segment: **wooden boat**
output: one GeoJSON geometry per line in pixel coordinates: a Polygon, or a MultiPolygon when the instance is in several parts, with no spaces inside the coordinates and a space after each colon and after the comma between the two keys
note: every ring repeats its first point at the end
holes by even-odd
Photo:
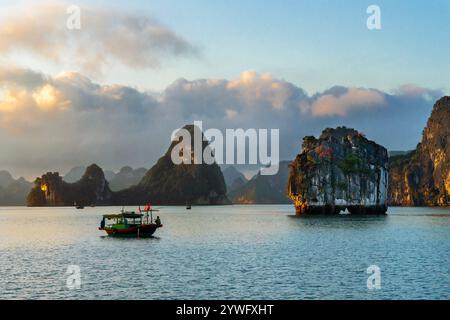
{"type": "Polygon", "coordinates": [[[139,207],[139,213],[122,211],[121,213],[104,215],[99,229],[105,231],[109,236],[118,237],[151,237],[157,229],[163,227],[159,218],[159,217],[153,221],[152,213],[159,210],[147,210],[143,214],[139,207]],[[114,221],[108,225],[107,221],[114,221]]]}

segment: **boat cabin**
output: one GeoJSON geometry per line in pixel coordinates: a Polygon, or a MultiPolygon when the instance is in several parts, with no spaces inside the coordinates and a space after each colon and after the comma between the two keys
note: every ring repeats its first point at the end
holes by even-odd
{"type": "Polygon", "coordinates": [[[139,236],[152,235],[156,229],[163,227],[159,218],[159,217],[154,221],[151,213],[147,213],[124,212],[117,214],[111,214],[103,215],[99,230],[104,230],[110,235],[120,236],[121,235],[135,235],[139,236]],[[107,224],[107,221],[112,221],[112,222],[107,224]]]}

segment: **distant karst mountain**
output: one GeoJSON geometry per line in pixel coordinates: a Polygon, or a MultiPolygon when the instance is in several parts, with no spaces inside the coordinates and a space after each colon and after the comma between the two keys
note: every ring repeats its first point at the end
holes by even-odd
{"type": "Polygon", "coordinates": [[[390,158],[390,172],[389,201],[390,205],[407,206],[450,206],[450,97],[446,96],[437,101],[434,106],[426,127],[423,132],[422,142],[417,146],[416,150],[403,155],[394,156],[390,158]]]}
{"type": "Polygon", "coordinates": [[[388,164],[388,154],[385,148],[365,138],[364,135],[353,129],[341,127],[335,129],[329,128],[324,130],[318,139],[312,136],[305,136],[301,152],[291,164],[291,170],[289,175],[288,192],[295,205],[297,214],[338,214],[347,209],[350,213],[363,214],[385,214],[387,210],[388,164]]]}
{"type": "MultiPolygon", "coordinates": [[[[94,164],[87,168],[81,179],[73,183],[65,182],[58,173],[46,173],[40,178],[36,179],[34,187],[28,196],[27,201],[28,206],[71,206],[75,204],[84,205],[138,205],[150,202],[155,205],[185,205],[189,203],[193,205],[206,205],[231,204],[226,195],[226,187],[223,175],[217,164],[186,164],[176,165],[172,162],[171,155],[173,149],[178,143],[173,142],[166,153],[144,176],[137,184],[126,189],[116,192],[112,191],[101,168],[94,164]]],[[[142,173],[143,169],[132,170],[131,168],[123,168],[112,180],[117,178],[116,183],[123,183],[122,177],[127,183],[134,183],[137,175],[142,173]]],[[[191,125],[183,127],[192,134],[191,149],[194,150],[194,131],[202,137],[202,133],[199,128],[191,125]]],[[[208,147],[208,143],[204,140],[202,150],[208,147]]]]}
{"type": "Polygon", "coordinates": [[[8,171],[3,171],[5,170],[1,171],[0,172],[0,187],[7,187],[7,186],[15,181],[12,176],[8,171]]]}
{"type": "Polygon", "coordinates": [[[19,206],[26,205],[26,196],[30,191],[33,185],[33,183],[26,181],[23,177],[16,180],[12,177],[10,173],[6,171],[0,171],[0,206],[19,206]]]}
{"type": "Polygon", "coordinates": [[[241,187],[246,184],[249,180],[244,176],[245,175],[238,170],[233,166],[232,165],[228,166],[224,169],[222,171],[227,189],[227,193],[229,193],[241,187]]]}
{"type": "Polygon", "coordinates": [[[109,182],[109,185],[112,191],[119,191],[130,187],[138,184],[142,179],[145,175],[148,170],[143,168],[134,169],[128,166],[124,166],[126,167],[121,168],[119,172],[110,179],[106,178],[109,182]]]}
{"type": "Polygon", "coordinates": [[[53,173],[50,172],[45,174],[41,177],[36,179],[34,186],[27,198],[27,206],[71,206],[76,205],[106,205],[111,204],[113,200],[113,194],[109,187],[108,183],[101,168],[94,164],[86,168],[85,172],[79,181],[72,183],[65,182],[57,172],[53,173]]]}
{"type": "MultiPolygon", "coordinates": [[[[104,171],[105,178],[109,183],[111,191],[117,191],[125,189],[130,187],[139,183],[147,171],[147,169],[143,168],[134,169],[128,166],[124,166],[117,174],[115,172],[108,170],[104,171]]],[[[79,166],[71,169],[68,173],[63,176],[63,181],[70,183],[74,183],[80,180],[85,172],[87,168],[83,166],[79,166]]]]}
{"type": "Polygon", "coordinates": [[[70,183],[73,183],[79,181],[82,177],[86,170],[86,167],[82,166],[78,166],[73,168],[62,177],[63,181],[70,183]]]}
{"type": "Polygon", "coordinates": [[[286,196],[288,177],[289,167],[290,161],[281,161],[279,170],[276,175],[270,175],[266,176],[259,173],[252,178],[251,180],[231,190],[228,194],[229,199],[236,204],[287,204],[291,203],[290,199],[286,196]]]}

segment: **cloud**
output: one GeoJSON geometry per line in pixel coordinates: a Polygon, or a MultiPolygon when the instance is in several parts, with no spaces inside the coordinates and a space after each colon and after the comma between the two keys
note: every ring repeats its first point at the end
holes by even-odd
{"type": "Polygon", "coordinates": [[[422,87],[412,84],[407,84],[400,86],[396,91],[395,89],[396,94],[401,95],[412,97],[421,97],[426,98],[432,100],[437,99],[443,95],[443,91],[439,89],[435,90],[430,89],[422,87]]]}
{"type": "Polygon", "coordinates": [[[348,88],[343,94],[337,95],[328,94],[320,96],[312,105],[312,113],[317,116],[332,116],[336,115],[345,116],[350,112],[358,109],[379,108],[385,106],[384,95],[378,91],[369,89],[353,88],[348,88]]]}
{"type": "Polygon", "coordinates": [[[0,21],[0,53],[5,54],[24,50],[53,62],[62,63],[71,63],[81,68],[82,72],[92,75],[99,74],[107,66],[117,63],[133,68],[158,68],[164,59],[180,56],[190,56],[198,54],[198,49],[172,30],[150,17],[111,10],[102,9],[86,6],[81,8],[81,30],[72,30],[66,27],[69,16],[66,11],[69,5],[62,3],[45,3],[29,7],[25,10],[18,8],[16,14],[12,14],[0,21]]]}
{"type": "Polygon", "coordinates": [[[411,149],[417,144],[433,103],[422,95],[407,95],[403,92],[391,94],[373,89],[334,87],[310,96],[300,87],[270,75],[247,71],[232,80],[218,79],[178,80],[158,94],[151,94],[128,86],[116,85],[100,85],[80,73],[67,72],[54,76],[43,74],[32,70],[3,66],[0,71],[0,168],[14,170],[17,175],[31,175],[58,169],[64,171],[74,166],[96,162],[104,168],[117,169],[124,165],[148,167],[165,152],[169,144],[172,131],[196,120],[202,120],[205,128],[233,128],[280,129],[280,154],[283,159],[290,159],[300,150],[301,140],[305,135],[318,135],[324,128],[343,125],[363,131],[367,136],[391,149],[411,149]]]}
{"type": "Polygon", "coordinates": [[[262,102],[268,102],[275,110],[283,110],[289,103],[289,99],[294,96],[306,96],[303,90],[292,85],[284,81],[273,78],[271,74],[259,74],[253,71],[246,71],[241,74],[240,78],[227,83],[227,89],[231,91],[235,90],[238,94],[238,98],[245,102],[246,104],[250,105],[262,102]]]}
{"type": "Polygon", "coordinates": [[[32,93],[32,97],[37,107],[44,111],[52,111],[58,108],[63,110],[69,107],[70,101],[64,99],[64,96],[61,91],[60,91],[50,84],[47,84],[32,93]]]}

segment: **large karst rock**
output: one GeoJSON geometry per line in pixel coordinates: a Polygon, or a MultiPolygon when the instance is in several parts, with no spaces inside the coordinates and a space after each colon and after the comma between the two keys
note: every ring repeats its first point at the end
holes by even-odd
{"type": "Polygon", "coordinates": [[[81,205],[106,205],[112,203],[113,194],[109,188],[108,183],[101,168],[94,164],[87,168],[84,174],[80,180],[74,183],[66,183],[59,174],[50,172],[45,174],[41,177],[36,179],[34,186],[27,198],[27,206],[73,206],[74,204],[81,205]]]}
{"type": "Polygon", "coordinates": [[[390,158],[390,175],[389,198],[390,205],[409,206],[450,206],[450,97],[446,96],[437,101],[433,108],[432,113],[423,134],[422,142],[417,147],[417,149],[406,155],[401,155],[390,158]]]}
{"type": "Polygon", "coordinates": [[[288,194],[295,204],[297,214],[337,214],[347,209],[350,213],[361,214],[385,214],[387,210],[388,168],[388,154],[385,148],[365,138],[364,135],[353,129],[339,127],[335,129],[325,129],[319,139],[309,136],[304,138],[302,151],[291,164],[288,186],[288,194]]]}
{"type": "MultiPolygon", "coordinates": [[[[173,163],[171,156],[173,148],[177,145],[177,142],[173,142],[167,151],[147,173],[138,185],[117,193],[115,199],[117,205],[126,204],[140,204],[149,202],[160,205],[186,205],[187,203],[201,205],[212,205],[231,204],[226,195],[226,187],[223,175],[219,166],[215,163],[209,165],[203,162],[202,164],[184,164],[177,165],[173,163]]],[[[184,127],[190,134],[192,139],[190,143],[191,150],[194,150],[194,133],[203,138],[203,134],[199,128],[193,125],[189,125],[184,127]]],[[[208,141],[203,141],[201,150],[204,151],[208,146],[208,141]]],[[[182,157],[192,157],[192,163],[193,163],[193,154],[187,154],[182,157]]]]}

